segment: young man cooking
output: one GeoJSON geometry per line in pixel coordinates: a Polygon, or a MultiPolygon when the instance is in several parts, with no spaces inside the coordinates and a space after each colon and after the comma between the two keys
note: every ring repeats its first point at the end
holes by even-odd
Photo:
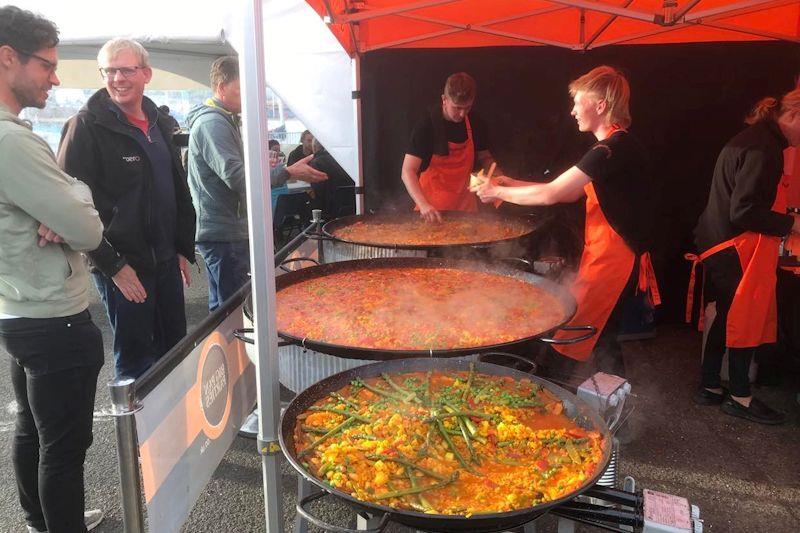
{"type": "Polygon", "coordinates": [[[428,221],[441,221],[441,210],[477,211],[477,201],[468,189],[470,176],[476,160],[486,172],[494,161],[489,149],[488,135],[485,123],[470,112],[476,98],[476,82],[468,73],[460,72],[447,77],[440,104],[431,108],[429,114],[415,126],[402,166],[402,180],[422,218],[428,221]]]}
{"type": "MultiPolygon", "coordinates": [[[[631,122],[629,110],[630,91],[628,82],[621,72],[607,66],[600,66],[573,81],[568,88],[575,104],[570,114],[576,119],[580,131],[593,133],[597,140],[581,160],[550,183],[532,184],[503,176],[472,188],[484,202],[499,200],[524,205],[549,205],[576,201],[586,196],[585,244],[577,276],[571,291],[577,300],[577,312],[569,325],[593,325],[599,333],[588,340],[574,344],[553,346],[560,353],[571,361],[560,361],[560,371],[571,374],[577,362],[587,361],[594,350],[598,369],[618,375],[624,375],[621,347],[616,339],[622,316],[623,301],[637,290],[645,291],[656,305],[660,303],[649,255],[653,225],[651,179],[643,147],[627,130],[631,122]]],[[[570,338],[576,335],[562,332],[556,338],[570,338]]]]}
{"type": "Polygon", "coordinates": [[[695,230],[696,243],[705,271],[705,287],[709,301],[716,301],[716,315],[706,340],[700,387],[694,397],[695,402],[704,405],[721,405],[724,413],[764,424],[781,424],[787,417],[752,396],[748,376],[750,361],[759,345],[777,342],[776,272],[780,239],[792,233],[800,235],[800,216],[786,214],[788,178],[782,180],[784,164],[783,152],[789,145],[800,146],[800,90],[793,90],[781,99],[767,98],[758,103],[745,122],[750,125],[724,147],[717,160],[708,203],[695,230]],[[729,356],[730,389],[729,396],[720,384],[720,372],[726,348],[729,356]]]}

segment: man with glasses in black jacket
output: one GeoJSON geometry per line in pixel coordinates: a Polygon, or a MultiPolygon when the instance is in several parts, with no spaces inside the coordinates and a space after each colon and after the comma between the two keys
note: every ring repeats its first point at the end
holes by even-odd
{"type": "Polygon", "coordinates": [[[153,102],[142,94],[152,75],[147,51],[138,42],[127,39],[112,39],[103,46],[98,55],[99,69],[105,84],[64,127],[57,160],[65,171],[88,184],[104,225],[104,238],[99,248],[89,254],[94,281],[107,311],[114,334],[113,350],[117,377],[138,378],[187,333],[182,281],[188,287],[191,280],[188,262],[194,262],[195,213],[178,151],[173,143],[171,126],[153,102]]]}

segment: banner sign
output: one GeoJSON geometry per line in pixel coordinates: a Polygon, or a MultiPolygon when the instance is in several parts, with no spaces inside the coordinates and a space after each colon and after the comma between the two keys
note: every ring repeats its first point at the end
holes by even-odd
{"type": "Polygon", "coordinates": [[[229,448],[239,429],[256,402],[256,384],[255,367],[247,357],[243,343],[233,336],[233,330],[242,327],[242,306],[239,306],[174,369],[142,401],[143,409],[136,414],[142,481],[150,531],[169,533],[180,531],[196,501],[229,448]]]}

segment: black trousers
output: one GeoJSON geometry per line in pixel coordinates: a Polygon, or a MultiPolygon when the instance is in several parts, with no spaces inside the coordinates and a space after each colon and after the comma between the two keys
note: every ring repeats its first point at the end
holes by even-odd
{"type": "Polygon", "coordinates": [[[114,333],[113,352],[117,380],[125,377],[138,378],[186,335],[186,325],[185,304],[182,280],[177,257],[167,261],[159,262],[153,273],[139,273],[138,277],[147,294],[146,300],[142,304],[128,301],[110,278],[98,271],[92,272],[92,277],[107,313],[111,327],[114,333]]]}
{"type": "Polygon", "coordinates": [[[88,311],[68,317],[45,319],[0,319],[0,344],[11,356],[11,379],[17,405],[15,432],[11,455],[21,504],[28,524],[49,533],[84,533],[84,463],[86,451],[92,442],[92,417],[98,374],[103,362],[103,347],[100,331],[92,322],[88,311]]]}
{"type": "MultiPolygon", "coordinates": [[[[716,315],[706,339],[702,365],[701,386],[710,389],[721,388],[720,374],[726,349],[726,326],[728,314],[737,288],[743,275],[739,258],[734,248],[728,248],[714,254],[703,261],[705,280],[705,298],[707,302],[716,302],[716,315]]],[[[729,364],[729,389],[731,396],[746,397],[751,395],[749,379],[749,368],[757,347],[751,348],[727,348],[729,364]]]]}

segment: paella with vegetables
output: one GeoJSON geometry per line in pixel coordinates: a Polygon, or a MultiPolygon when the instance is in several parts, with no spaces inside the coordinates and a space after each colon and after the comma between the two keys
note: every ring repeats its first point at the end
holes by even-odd
{"type": "Polygon", "coordinates": [[[417,216],[410,218],[402,217],[394,219],[380,217],[362,220],[335,229],[330,233],[333,237],[345,241],[387,246],[442,246],[486,243],[518,238],[531,232],[531,224],[521,219],[477,216],[471,217],[445,215],[441,222],[432,223],[422,220],[417,216]]]}
{"type": "Polygon", "coordinates": [[[357,379],[310,406],[296,418],[294,429],[295,455],[307,471],[328,485],[363,501],[433,514],[472,516],[478,514],[513,511],[556,500],[578,489],[600,469],[605,447],[603,435],[598,431],[583,429],[563,413],[563,403],[551,392],[531,380],[479,373],[471,366],[468,370],[404,372],[357,379]]]}
{"type": "Polygon", "coordinates": [[[306,279],[280,289],[277,294],[277,326],[281,333],[297,338],[332,344],[382,350],[434,350],[489,346],[514,342],[543,333],[568,319],[567,312],[557,297],[542,288],[514,277],[488,272],[450,268],[392,267],[351,270],[306,279]]]}

